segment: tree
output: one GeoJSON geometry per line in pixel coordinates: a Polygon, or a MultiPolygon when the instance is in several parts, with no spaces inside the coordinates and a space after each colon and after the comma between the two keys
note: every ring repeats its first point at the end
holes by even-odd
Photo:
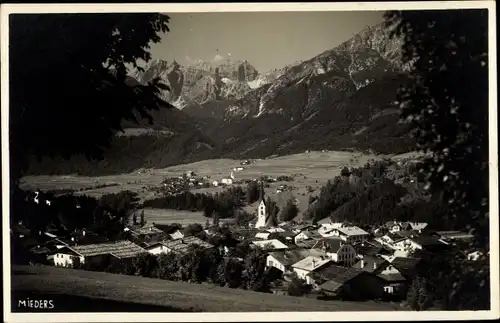
{"type": "Polygon", "coordinates": [[[149,47],[151,43],[158,43],[161,39],[160,34],[168,31],[169,16],[161,14],[137,13],[101,14],[10,14],[10,62],[10,136],[11,176],[14,186],[30,162],[31,156],[68,158],[74,155],[82,154],[88,158],[100,158],[117,131],[121,130],[121,120],[138,121],[138,116],[151,120],[150,111],[163,107],[172,107],[159,98],[160,90],[169,89],[157,79],[144,86],[127,76],[127,65],[142,70],[137,64],[137,60],[150,61],[149,47]],[[42,81],[33,75],[43,76],[42,81]]]}
{"type": "Polygon", "coordinates": [[[216,211],[213,215],[213,225],[214,227],[218,227],[219,225],[220,220],[219,219],[219,213],[217,212],[216,211]]]}
{"type": "Polygon", "coordinates": [[[142,210],[140,216],[140,223],[141,227],[145,225],[146,223],[144,212],[144,210],[142,210]]]}
{"type": "Polygon", "coordinates": [[[309,287],[304,280],[301,279],[294,275],[289,285],[288,286],[288,295],[292,296],[296,296],[298,297],[302,296],[308,292],[309,291],[309,287]]]}
{"type": "Polygon", "coordinates": [[[413,310],[420,311],[428,309],[432,301],[430,295],[428,294],[427,281],[425,278],[417,276],[413,280],[408,290],[407,294],[407,298],[406,302],[408,307],[413,310]]]}
{"type": "Polygon", "coordinates": [[[246,200],[248,204],[250,204],[258,200],[259,196],[259,186],[257,181],[252,181],[247,184],[246,196],[246,200]]]}
{"type": "Polygon", "coordinates": [[[245,258],[245,267],[244,276],[246,288],[250,290],[262,292],[269,292],[269,281],[267,277],[266,268],[267,253],[260,249],[255,249],[249,252],[245,258]]]}
{"type": "MultiPolygon", "coordinates": [[[[433,195],[439,195],[443,201],[448,201],[447,217],[452,226],[458,228],[468,228],[476,236],[470,247],[480,251],[485,255],[489,250],[489,219],[488,124],[488,10],[474,10],[420,11],[393,11],[386,14],[387,25],[394,29],[394,36],[403,38],[403,63],[411,67],[411,78],[409,83],[402,87],[398,95],[403,119],[412,124],[419,149],[432,154],[423,162],[422,172],[426,175],[427,187],[433,195]]],[[[464,303],[457,301],[457,297],[461,297],[457,290],[466,291],[462,287],[466,281],[461,271],[463,267],[458,262],[444,277],[452,287],[440,297],[448,299],[449,309],[464,308],[464,303]]],[[[487,268],[472,268],[476,275],[477,283],[483,289],[476,290],[469,298],[476,298],[478,293],[489,294],[489,285],[485,283],[488,276],[487,268]]],[[[482,305],[475,304],[473,309],[490,309],[489,301],[485,301],[482,305]]]]}
{"type": "Polygon", "coordinates": [[[133,216],[133,225],[137,225],[137,215],[134,211],[133,216]]]}
{"type": "Polygon", "coordinates": [[[281,213],[281,218],[283,222],[285,222],[293,220],[298,214],[298,209],[294,202],[290,199],[287,203],[283,209],[281,213]]]}
{"type": "Polygon", "coordinates": [[[349,168],[346,165],[341,171],[341,176],[348,177],[350,174],[349,168]]]}

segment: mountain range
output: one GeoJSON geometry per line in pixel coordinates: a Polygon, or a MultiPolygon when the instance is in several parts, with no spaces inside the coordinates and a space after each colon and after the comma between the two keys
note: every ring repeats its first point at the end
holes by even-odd
{"type": "MultiPolygon", "coordinates": [[[[126,132],[138,127],[154,129],[155,133],[118,137],[112,151],[124,158],[136,159],[136,162],[106,160],[106,173],[130,171],[142,167],[165,167],[174,164],[209,158],[261,158],[269,156],[303,152],[307,150],[331,150],[348,149],[390,153],[400,153],[413,150],[415,146],[409,135],[409,126],[399,123],[399,110],[394,103],[398,87],[409,81],[408,74],[409,66],[402,65],[400,56],[402,40],[391,38],[383,24],[365,28],[352,38],[336,47],[307,60],[278,69],[261,73],[246,60],[234,60],[220,56],[211,61],[195,60],[184,66],[175,61],[151,60],[143,72],[132,72],[129,77],[143,84],[159,77],[171,90],[161,92],[162,98],[178,109],[164,109],[153,112],[154,124],[150,126],[144,119],[139,125],[125,124],[126,132]],[[141,146],[138,153],[120,151],[141,146]]],[[[86,173],[73,167],[66,170],[86,173]]],[[[39,166],[37,172],[43,171],[39,166]]]]}

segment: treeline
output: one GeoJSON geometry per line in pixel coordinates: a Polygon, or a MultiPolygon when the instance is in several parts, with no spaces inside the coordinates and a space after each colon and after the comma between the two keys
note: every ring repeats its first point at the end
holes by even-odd
{"type": "Polygon", "coordinates": [[[70,232],[74,230],[85,228],[112,239],[122,233],[129,220],[131,215],[130,211],[137,208],[139,199],[136,193],[129,191],[124,191],[117,193],[106,194],[98,199],[87,196],[74,196],[69,194],[56,197],[57,196],[41,194],[39,204],[35,203],[30,199],[31,193],[19,190],[15,193],[11,203],[12,210],[11,217],[12,223],[21,222],[29,229],[35,233],[49,229],[58,230],[61,232],[70,232]],[[51,200],[51,206],[45,204],[44,197],[51,200]]]}
{"type": "Polygon", "coordinates": [[[104,257],[101,262],[80,264],[76,258],[73,267],[86,270],[99,271],[177,281],[196,283],[208,282],[220,286],[232,288],[239,288],[261,292],[270,292],[270,283],[275,278],[266,267],[267,254],[262,249],[253,249],[247,248],[242,259],[233,257],[225,257],[217,247],[207,250],[193,244],[185,254],[170,253],[157,255],[147,253],[141,254],[129,261],[116,260],[111,257],[104,257]]]}
{"type": "Polygon", "coordinates": [[[379,225],[391,220],[421,222],[427,222],[430,228],[452,228],[443,215],[446,211],[446,205],[436,196],[427,195],[423,190],[419,181],[418,167],[414,164],[408,163],[403,166],[398,166],[396,162],[389,160],[383,160],[366,164],[364,167],[349,170],[344,169],[341,176],[337,176],[323,187],[317,197],[309,199],[310,205],[305,214],[306,218],[312,219],[316,222],[325,218],[329,217],[336,222],[349,222],[368,226],[379,225]],[[417,178],[412,182],[404,182],[402,176],[417,178]]]}
{"type": "Polygon", "coordinates": [[[137,136],[118,136],[113,138],[110,148],[105,151],[104,159],[99,161],[95,160],[89,161],[82,155],[72,157],[68,160],[61,158],[43,158],[40,162],[33,159],[25,175],[52,175],[75,174],[86,176],[100,176],[124,173],[129,173],[141,168],[163,168],[178,164],[188,163],[212,157],[210,148],[213,144],[196,132],[183,134],[176,134],[169,136],[141,135],[137,136]]]}
{"type": "Polygon", "coordinates": [[[259,187],[257,181],[252,181],[247,184],[245,191],[241,186],[231,186],[221,192],[217,192],[214,194],[198,193],[194,193],[187,191],[174,195],[168,195],[145,201],[143,207],[166,209],[198,211],[202,211],[205,217],[210,218],[217,214],[219,218],[232,218],[236,217],[238,213],[238,209],[245,205],[246,203],[250,204],[258,200],[259,196],[259,187]]]}

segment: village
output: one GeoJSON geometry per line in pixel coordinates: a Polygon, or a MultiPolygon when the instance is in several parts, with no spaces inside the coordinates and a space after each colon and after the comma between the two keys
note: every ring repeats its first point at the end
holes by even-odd
{"type": "MultiPolygon", "coordinates": [[[[242,244],[265,253],[265,270],[273,277],[268,290],[274,294],[313,297],[324,299],[350,299],[404,301],[418,270],[420,252],[429,252],[436,255],[456,249],[461,243],[474,239],[471,234],[458,231],[431,231],[426,223],[391,221],[377,227],[368,227],[346,222],[336,223],[329,217],[319,221],[293,221],[280,222],[275,214],[269,211],[264,180],[259,182],[259,197],[254,219],[246,227],[225,223],[221,225],[217,217],[194,233],[186,228],[145,223],[143,218],[139,224],[136,219],[141,210],[135,210],[133,223],[125,226],[121,240],[110,240],[87,229],[77,230],[65,235],[59,235],[55,232],[40,232],[34,236],[21,222],[12,226],[11,232],[32,256],[30,264],[41,263],[59,267],[80,268],[85,265],[102,262],[103,258],[132,263],[136,257],[147,254],[155,257],[171,254],[179,256],[192,252],[193,248],[208,252],[216,250],[225,259],[245,264],[245,255],[240,252],[242,244]],[[294,294],[289,287],[299,281],[304,291],[294,294]]],[[[187,183],[192,186],[208,182],[208,178],[198,180],[192,172],[173,180],[165,181],[164,187],[171,194],[175,191],[182,191],[187,183]]],[[[225,185],[233,184],[234,176],[232,171],[231,176],[220,181],[225,185]]],[[[464,255],[468,261],[473,261],[479,256],[473,253],[464,255]]]]}

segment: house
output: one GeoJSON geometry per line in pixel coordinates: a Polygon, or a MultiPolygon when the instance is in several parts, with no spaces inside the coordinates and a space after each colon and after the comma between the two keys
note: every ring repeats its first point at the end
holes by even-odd
{"type": "Polygon", "coordinates": [[[404,257],[409,255],[413,253],[418,250],[437,251],[443,250],[447,245],[438,239],[433,237],[427,236],[420,236],[416,237],[403,238],[393,243],[394,248],[398,251],[397,255],[404,257]]]}
{"type": "Polygon", "coordinates": [[[380,279],[382,284],[384,293],[392,295],[403,295],[405,291],[406,278],[396,269],[392,263],[388,261],[378,257],[368,256],[364,256],[352,267],[355,268],[360,269],[376,276],[380,279]]]}
{"type": "Polygon", "coordinates": [[[66,246],[58,250],[54,255],[54,263],[56,266],[73,267],[76,258],[82,264],[92,262],[98,262],[106,256],[110,255],[115,258],[120,259],[127,259],[132,258],[142,253],[146,252],[146,250],[131,242],[126,240],[124,241],[108,242],[96,244],[76,245],[66,246]]]}
{"type": "Polygon", "coordinates": [[[275,232],[270,234],[269,239],[277,239],[282,241],[286,243],[294,243],[294,238],[296,235],[296,234],[290,231],[283,231],[279,232],[275,232]]]}
{"type": "Polygon", "coordinates": [[[297,226],[293,228],[292,227],[292,231],[297,234],[303,231],[307,231],[312,230],[315,228],[313,225],[309,224],[302,224],[297,226]]]}
{"type": "Polygon", "coordinates": [[[332,235],[330,236],[338,237],[346,242],[353,244],[359,241],[363,241],[367,240],[370,236],[370,234],[364,230],[356,226],[341,226],[343,227],[336,228],[331,231],[332,235]]]}
{"type": "Polygon", "coordinates": [[[353,246],[359,256],[384,256],[388,257],[393,255],[393,250],[391,250],[384,246],[374,241],[362,241],[364,242],[359,242],[354,244],[353,246]]]}
{"type": "Polygon", "coordinates": [[[380,298],[383,294],[383,287],[380,279],[362,270],[354,268],[349,268],[333,265],[328,265],[318,270],[313,274],[315,283],[319,291],[330,296],[341,296],[345,298],[364,299],[380,298]]]}
{"type": "Polygon", "coordinates": [[[233,183],[233,179],[229,178],[223,178],[222,180],[221,178],[221,183],[225,185],[232,185],[233,183]]]}
{"type": "Polygon", "coordinates": [[[313,282],[313,278],[310,274],[318,270],[323,266],[327,264],[332,262],[332,260],[325,256],[309,256],[305,258],[292,265],[292,269],[300,279],[306,280],[306,283],[311,285],[313,282]]]}
{"type": "Polygon", "coordinates": [[[309,231],[305,230],[307,231],[302,231],[295,235],[294,240],[294,241],[296,245],[299,241],[308,240],[318,240],[322,238],[322,236],[316,231],[309,231]]]}
{"type": "Polygon", "coordinates": [[[316,245],[312,248],[318,248],[322,250],[327,256],[335,262],[342,263],[349,267],[353,265],[357,261],[356,257],[357,253],[355,248],[351,244],[345,243],[342,239],[328,238],[318,240],[316,245]]]}
{"type": "Polygon", "coordinates": [[[452,243],[453,242],[464,241],[468,241],[474,238],[475,237],[471,234],[459,231],[435,231],[437,232],[432,232],[430,235],[437,238],[442,240],[443,241],[452,243]]]}
{"type": "Polygon", "coordinates": [[[407,222],[388,221],[385,226],[389,229],[389,232],[394,233],[400,231],[402,231],[407,230],[411,228],[409,223],[407,222]]]}
{"type": "Polygon", "coordinates": [[[262,181],[260,183],[260,195],[258,207],[257,212],[257,221],[255,225],[257,229],[266,227],[267,228],[276,227],[278,226],[278,222],[274,214],[271,214],[268,212],[266,202],[264,196],[264,185],[262,181]]]}
{"type": "Polygon", "coordinates": [[[423,233],[422,232],[428,225],[427,223],[423,222],[409,222],[409,223],[411,230],[413,230],[419,233],[423,233]]]}
{"type": "Polygon", "coordinates": [[[170,239],[172,240],[176,240],[184,238],[184,233],[179,230],[177,230],[173,233],[169,234],[170,239]]]}
{"type": "Polygon", "coordinates": [[[276,239],[271,239],[273,240],[252,241],[251,245],[262,248],[268,251],[271,251],[284,250],[288,249],[288,246],[284,244],[280,241],[276,239]]]}
{"type": "Polygon", "coordinates": [[[92,245],[109,242],[109,239],[84,229],[80,230],[76,230],[70,234],[66,237],[60,237],[53,239],[55,243],[57,248],[60,249],[67,246],[84,245],[88,245],[92,244],[92,245]]]}
{"type": "Polygon", "coordinates": [[[317,240],[300,240],[295,243],[298,248],[309,249],[313,248],[317,244],[317,240]]]}
{"type": "Polygon", "coordinates": [[[147,252],[154,254],[170,253],[171,252],[180,254],[184,254],[188,252],[190,247],[195,245],[200,247],[206,250],[212,249],[214,246],[198,238],[193,236],[189,236],[181,239],[171,240],[164,240],[150,246],[146,248],[147,252]]]}
{"type": "Polygon", "coordinates": [[[396,233],[388,233],[380,237],[373,239],[377,242],[392,249],[394,249],[394,243],[401,240],[401,238],[400,236],[395,234],[396,233]]]}
{"type": "Polygon", "coordinates": [[[304,250],[298,249],[296,250],[290,250],[271,252],[268,256],[266,260],[266,264],[269,268],[273,267],[279,270],[284,273],[288,273],[292,270],[291,266],[296,263],[305,258],[309,256],[313,256],[320,257],[326,255],[321,251],[316,249],[308,250],[304,250]]]}
{"type": "Polygon", "coordinates": [[[421,259],[417,258],[413,258],[395,257],[390,262],[401,274],[404,277],[408,280],[410,280],[415,276],[417,275],[417,271],[419,263],[420,263],[421,259]]]}

